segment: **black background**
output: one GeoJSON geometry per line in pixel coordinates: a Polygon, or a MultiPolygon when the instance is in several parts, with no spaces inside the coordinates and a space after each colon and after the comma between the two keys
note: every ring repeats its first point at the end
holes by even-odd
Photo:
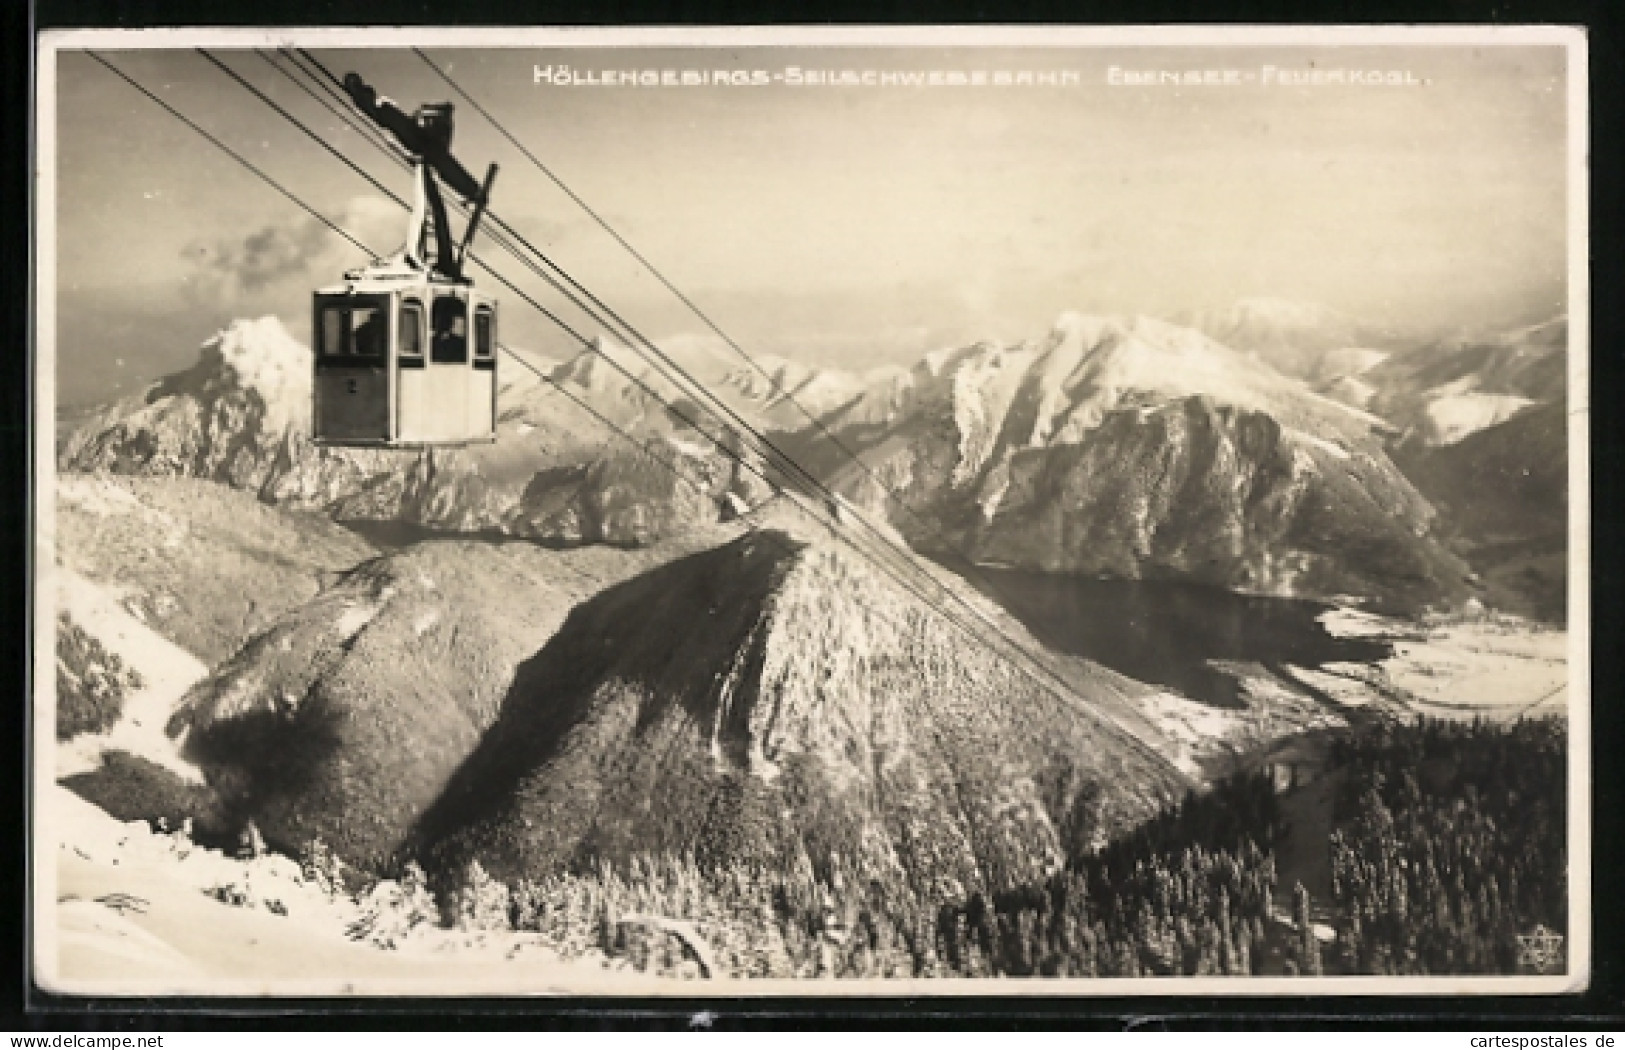
{"type": "Polygon", "coordinates": [[[0,527],[8,546],[0,562],[0,657],[8,673],[0,689],[0,739],[10,762],[0,762],[9,832],[0,834],[0,932],[0,1029],[62,1032],[230,1029],[457,1029],[739,1027],[1223,1030],[1298,1029],[1576,1031],[1625,1028],[1625,920],[1615,883],[1625,872],[1620,842],[1622,709],[1618,657],[1622,551],[1620,383],[1622,277],[1620,264],[1621,82],[1625,56],[1618,15],[1607,2],[1509,2],[1505,0],[1308,3],[1176,0],[1100,3],[1024,0],[1014,3],[877,0],[788,4],[756,0],[456,0],[455,4],[417,0],[252,0],[38,0],[31,6],[0,1],[6,189],[0,221],[0,279],[6,339],[0,345],[0,527]],[[690,1000],[280,1000],[93,1000],[52,997],[30,986],[27,963],[27,763],[30,626],[30,473],[32,70],[34,33],[45,28],[244,25],[782,24],[922,23],[1344,23],[1546,23],[1587,27],[1591,68],[1591,390],[1593,713],[1593,962],[1591,988],[1583,995],[1559,997],[1383,998],[946,999],[690,1000]]]}

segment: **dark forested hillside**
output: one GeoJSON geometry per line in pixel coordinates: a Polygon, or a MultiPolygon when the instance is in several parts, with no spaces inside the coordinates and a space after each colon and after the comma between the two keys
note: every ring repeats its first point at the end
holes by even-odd
{"type": "Polygon", "coordinates": [[[1528,972],[1523,938],[1566,928],[1565,724],[1557,719],[1504,724],[1431,722],[1379,727],[1337,744],[1316,784],[1334,784],[1331,834],[1318,826],[1292,828],[1275,781],[1265,773],[1239,773],[1202,794],[1193,793],[1098,850],[1074,854],[1061,870],[1028,885],[942,904],[885,889],[839,856],[777,867],[685,856],[635,857],[627,864],[592,863],[504,887],[474,863],[446,883],[452,908],[468,912],[483,900],[486,913],[544,935],[567,952],[596,948],[661,973],[693,968],[718,976],[1105,976],[1391,974],[1486,974],[1528,972]],[[1318,900],[1277,867],[1277,851],[1292,834],[1313,835],[1331,870],[1331,900],[1318,900]]]}
{"type": "Polygon", "coordinates": [[[1345,744],[1340,757],[1348,772],[1337,801],[1331,860],[1341,962],[1356,973],[1511,973],[1519,964],[1519,939],[1540,926],[1562,931],[1567,921],[1566,728],[1562,721],[1541,719],[1511,726],[1434,722],[1345,744]]]}

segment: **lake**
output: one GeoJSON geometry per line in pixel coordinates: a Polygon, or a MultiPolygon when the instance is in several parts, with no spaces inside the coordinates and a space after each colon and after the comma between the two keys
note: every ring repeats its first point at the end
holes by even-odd
{"type": "Polygon", "coordinates": [[[1128,580],[983,567],[965,577],[1002,605],[1047,646],[1092,660],[1140,681],[1166,686],[1199,700],[1220,706],[1238,706],[1242,701],[1236,679],[1210,665],[1211,661],[1255,662],[1274,669],[1286,664],[1315,668],[1331,662],[1373,662],[1391,655],[1392,645],[1374,638],[1335,638],[1317,619],[1332,606],[1309,600],[1241,595],[1211,586],[1164,580],[1128,580]]]}
{"type": "Polygon", "coordinates": [[[475,531],[463,531],[419,524],[392,519],[375,520],[369,519],[345,519],[336,523],[359,536],[380,551],[394,552],[419,543],[439,540],[454,541],[478,541],[497,544],[513,542],[537,542],[517,538],[495,529],[475,531]]]}

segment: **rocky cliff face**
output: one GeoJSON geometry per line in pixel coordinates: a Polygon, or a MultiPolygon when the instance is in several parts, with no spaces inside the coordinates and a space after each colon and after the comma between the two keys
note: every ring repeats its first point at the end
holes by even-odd
{"type": "Polygon", "coordinates": [[[142,394],[93,414],[68,438],[58,459],[64,469],[207,478],[241,488],[282,507],[321,512],[335,518],[397,521],[445,530],[502,532],[559,543],[642,544],[681,522],[714,519],[730,507],[759,500],[766,486],[672,418],[652,399],[586,353],[555,368],[539,362],[563,385],[647,443],[635,449],[554,388],[510,361],[504,361],[498,441],[462,449],[374,450],[317,447],[308,441],[311,355],[273,317],[235,323],[204,346],[196,366],[156,382],[142,394]]]}
{"type": "Polygon", "coordinates": [[[838,486],[922,547],[1025,568],[1138,576],[1175,575],[1250,591],[1324,597],[1354,594],[1403,611],[1464,597],[1466,568],[1429,536],[1432,509],[1387,458],[1383,420],[1315,393],[1299,383],[1190,329],[1145,319],[1067,317],[1045,341],[1007,349],[985,344],[926,359],[903,389],[882,391],[833,419],[848,446],[862,450],[867,468],[830,467],[838,486]]]}
{"type": "Polygon", "coordinates": [[[1566,619],[1568,552],[1568,415],[1564,400],[1529,408],[1500,423],[1486,427],[1456,443],[1440,447],[1412,445],[1401,448],[1397,456],[1404,471],[1440,510],[1442,527],[1485,582],[1492,603],[1508,610],[1559,623],[1566,619]]]}

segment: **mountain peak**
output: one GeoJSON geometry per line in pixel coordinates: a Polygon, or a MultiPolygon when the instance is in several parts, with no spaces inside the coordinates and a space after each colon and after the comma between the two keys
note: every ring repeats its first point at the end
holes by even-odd
{"type": "Polygon", "coordinates": [[[273,314],[258,318],[235,320],[202,345],[203,359],[207,363],[212,352],[241,388],[258,396],[265,406],[267,425],[277,428],[308,418],[311,389],[312,354],[310,350],[291,335],[281,320],[273,314]]]}

